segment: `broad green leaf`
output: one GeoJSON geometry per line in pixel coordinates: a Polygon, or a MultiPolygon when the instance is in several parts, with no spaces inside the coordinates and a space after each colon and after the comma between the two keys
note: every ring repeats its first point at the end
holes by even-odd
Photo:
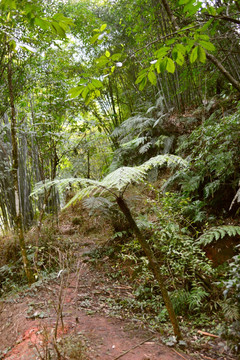
{"type": "Polygon", "coordinates": [[[198,37],[198,39],[206,41],[209,41],[209,36],[207,35],[199,34],[198,37]]]}
{"type": "Polygon", "coordinates": [[[66,34],[63,28],[55,21],[51,21],[50,24],[51,27],[53,31],[54,32],[62,37],[66,37],[66,34]]]}
{"type": "Polygon", "coordinates": [[[78,86],[73,88],[72,88],[68,91],[68,95],[69,94],[71,98],[75,98],[79,96],[81,94],[85,87],[83,86],[78,86]]]}
{"type": "Polygon", "coordinates": [[[89,88],[87,87],[85,87],[82,93],[82,96],[85,100],[89,92],[89,88]]]}
{"type": "Polygon", "coordinates": [[[111,58],[112,58],[113,61],[118,61],[121,57],[122,54],[120,53],[115,53],[117,54],[113,54],[111,58]]]}
{"type": "Polygon", "coordinates": [[[113,73],[114,72],[116,67],[114,66],[111,67],[111,72],[113,73]]]}
{"type": "Polygon", "coordinates": [[[183,10],[184,12],[188,12],[189,15],[192,15],[196,13],[198,9],[202,6],[202,3],[198,1],[196,3],[196,0],[190,0],[190,2],[189,3],[185,5],[183,10]]]}
{"type": "Polygon", "coordinates": [[[198,60],[199,58],[200,62],[205,63],[206,61],[206,55],[205,51],[202,47],[198,46],[198,60]]]}
{"type": "Polygon", "coordinates": [[[215,50],[215,46],[210,42],[206,41],[199,41],[199,43],[202,47],[206,49],[206,50],[213,51],[215,50]]]}
{"type": "Polygon", "coordinates": [[[93,79],[92,81],[92,85],[93,84],[95,88],[99,88],[103,87],[103,85],[101,81],[97,79],[93,79]]]}
{"type": "Polygon", "coordinates": [[[143,79],[147,76],[147,74],[145,71],[143,74],[139,75],[135,83],[136,84],[137,84],[141,83],[143,79]]]}
{"type": "Polygon", "coordinates": [[[206,22],[201,28],[200,30],[202,31],[206,31],[210,26],[214,20],[212,17],[211,19],[206,22]]]}
{"type": "Polygon", "coordinates": [[[191,53],[190,52],[194,46],[195,45],[195,41],[190,39],[187,39],[187,45],[185,46],[187,53],[191,53]]]}
{"type": "Polygon", "coordinates": [[[49,22],[43,19],[39,18],[35,18],[35,20],[34,21],[37,26],[39,26],[42,30],[46,30],[49,29],[49,22]]]}
{"type": "Polygon", "coordinates": [[[148,74],[148,78],[152,85],[156,85],[157,83],[157,79],[155,73],[152,71],[151,70],[148,74]]]}
{"type": "Polygon", "coordinates": [[[174,48],[175,49],[179,52],[181,52],[184,56],[186,54],[186,50],[185,46],[184,46],[181,44],[176,44],[174,48]]]}
{"type": "MultiPolygon", "coordinates": [[[[81,79],[80,80],[78,83],[80,85],[86,84],[88,81],[89,80],[83,78],[81,79]]],[[[86,74],[82,74],[82,76],[89,76],[86,74]]]]}
{"type": "Polygon", "coordinates": [[[185,60],[183,55],[180,51],[179,53],[178,51],[177,56],[176,60],[175,60],[178,65],[182,66],[184,64],[185,60]]]}
{"type": "Polygon", "coordinates": [[[197,60],[198,56],[198,46],[196,46],[192,51],[190,57],[190,62],[193,63],[197,60]]]}
{"type": "Polygon", "coordinates": [[[89,90],[89,91],[94,90],[95,90],[95,86],[91,83],[90,82],[87,86],[89,90]]]}
{"type": "Polygon", "coordinates": [[[91,38],[90,43],[92,44],[96,42],[98,40],[99,34],[98,33],[96,34],[91,38]]]}
{"type": "Polygon", "coordinates": [[[93,98],[94,97],[90,95],[92,94],[88,93],[85,98],[85,104],[88,105],[93,98]]]}
{"type": "Polygon", "coordinates": [[[144,77],[141,82],[139,86],[139,90],[142,91],[145,87],[147,83],[147,77],[144,77]]]}
{"type": "Polygon", "coordinates": [[[68,24],[64,23],[66,22],[61,22],[60,20],[59,25],[65,32],[69,30],[69,28],[68,24]]]}
{"type": "Polygon", "coordinates": [[[4,6],[4,10],[7,9],[11,9],[15,10],[17,8],[16,3],[16,1],[14,0],[4,0],[6,1],[2,1],[2,5],[4,6]]]}
{"type": "Polygon", "coordinates": [[[107,25],[108,24],[103,24],[100,29],[100,32],[104,31],[106,29],[107,25]]]}
{"type": "Polygon", "coordinates": [[[167,58],[166,70],[171,73],[174,73],[175,69],[175,65],[173,60],[171,58],[167,58]]]}
{"type": "Polygon", "coordinates": [[[174,39],[167,40],[166,43],[167,45],[171,45],[175,43],[176,41],[176,39],[172,38],[174,39]]]}
{"type": "Polygon", "coordinates": [[[102,56],[97,60],[97,64],[101,67],[105,66],[109,61],[109,59],[104,56],[102,56]]]}
{"type": "Polygon", "coordinates": [[[61,13],[56,13],[55,15],[54,13],[53,19],[57,21],[61,21],[66,19],[68,18],[64,18],[66,17],[61,13]]]}
{"type": "Polygon", "coordinates": [[[168,63],[167,57],[163,59],[160,63],[160,71],[161,73],[165,71],[167,66],[167,61],[168,63]]]}
{"type": "Polygon", "coordinates": [[[161,48],[155,52],[155,54],[158,59],[162,59],[168,52],[171,48],[169,47],[163,47],[161,48]]]}
{"type": "Polygon", "coordinates": [[[106,49],[105,56],[108,58],[110,58],[110,54],[111,55],[109,51],[107,50],[106,49]]]}
{"type": "Polygon", "coordinates": [[[98,97],[102,94],[101,93],[97,88],[95,91],[95,96],[98,97]]]}

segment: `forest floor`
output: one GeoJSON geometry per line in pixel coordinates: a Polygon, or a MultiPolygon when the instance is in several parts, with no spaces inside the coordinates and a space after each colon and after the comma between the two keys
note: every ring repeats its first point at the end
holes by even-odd
{"type": "MultiPolygon", "coordinates": [[[[96,234],[92,233],[87,236],[82,236],[73,229],[71,223],[65,223],[60,226],[59,231],[63,236],[78,242],[77,250],[73,255],[76,262],[75,270],[70,272],[65,270],[60,274],[51,280],[39,281],[26,290],[1,300],[0,305],[0,359],[5,360],[57,359],[88,360],[153,360],[212,359],[207,351],[209,344],[200,351],[185,348],[182,352],[179,348],[171,348],[163,344],[161,340],[161,334],[147,327],[139,320],[130,317],[126,317],[114,310],[113,304],[120,298],[134,298],[131,286],[109,276],[100,264],[97,268],[92,266],[88,255],[96,246],[96,234]]],[[[214,359],[228,360],[233,358],[224,356],[219,349],[219,354],[214,359]]]]}

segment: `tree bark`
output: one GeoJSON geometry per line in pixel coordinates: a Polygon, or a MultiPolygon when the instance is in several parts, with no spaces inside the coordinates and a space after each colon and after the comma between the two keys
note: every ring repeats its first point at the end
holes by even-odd
{"type": "Polygon", "coordinates": [[[148,243],[143,236],[131,214],[130,210],[126,203],[122,197],[118,197],[117,200],[118,205],[128,221],[131,228],[134,232],[143,250],[149,261],[150,266],[159,285],[163,299],[169,315],[169,317],[173,327],[174,333],[177,339],[180,340],[182,337],[177,318],[175,313],[169,296],[166,288],[164,284],[164,280],[161,274],[160,270],[160,266],[155,256],[148,243]]]}
{"type": "Polygon", "coordinates": [[[219,70],[229,81],[240,93],[240,84],[226,69],[216,57],[215,59],[215,56],[206,52],[206,56],[219,70]]]}
{"type": "Polygon", "coordinates": [[[29,284],[33,283],[33,278],[29,263],[27,256],[23,227],[23,221],[20,206],[19,181],[18,183],[18,167],[19,169],[18,154],[17,134],[16,130],[17,126],[16,121],[16,114],[14,102],[14,95],[12,77],[12,57],[10,47],[9,49],[8,74],[8,86],[10,102],[11,112],[11,128],[12,150],[12,171],[13,183],[15,194],[15,207],[16,211],[15,218],[15,230],[18,236],[22,257],[25,273],[29,284]]]}

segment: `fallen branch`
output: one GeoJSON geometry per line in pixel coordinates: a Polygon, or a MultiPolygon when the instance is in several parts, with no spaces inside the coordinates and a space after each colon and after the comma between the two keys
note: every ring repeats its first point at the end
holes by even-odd
{"type": "Polygon", "coordinates": [[[147,342],[153,339],[155,336],[151,336],[151,337],[134,346],[128,350],[124,352],[118,356],[113,359],[113,360],[117,360],[124,356],[126,354],[138,347],[147,342]]]}
{"type": "Polygon", "coordinates": [[[208,336],[216,338],[219,338],[219,336],[206,332],[199,330],[197,332],[202,335],[208,336]]]}
{"type": "Polygon", "coordinates": [[[172,349],[174,352],[185,360],[188,360],[186,358],[174,349],[172,349]]]}

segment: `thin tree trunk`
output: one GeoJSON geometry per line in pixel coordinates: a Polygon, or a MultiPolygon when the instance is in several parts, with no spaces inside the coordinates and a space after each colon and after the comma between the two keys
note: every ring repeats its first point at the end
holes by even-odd
{"type": "Polygon", "coordinates": [[[18,157],[18,149],[16,127],[17,127],[16,120],[16,114],[14,102],[14,95],[12,79],[12,68],[11,66],[12,62],[12,58],[10,48],[9,50],[8,73],[8,83],[11,112],[11,128],[12,150],[12,172],[13,182],[15,194],[15,206],[16,210],[15,223],[15,229],[17,233],[21,250],[22,257],[25,273],[29,284],[33,283],[33,278],[29,263],[27,256],[26,248],[23,229],[23,222],[22,215],[20,209],[20,199],[18,177],[18,170],[19,166],[18,157]]]}
{"type": "Polygon", "coordinates": [[[227,70],[215,56],[206,52],[206,56],[219,70],[230,82],[240,93],[240,84],[227,70]]]}
{"type": "Polygon", "coordinates": [[[117,200],[118,205],[128,221],[131,228],[134,232],[143,250],[149,261],[150,266],[159,285],[162,295],[165,304],[172,324],[175,336],[178,340],[182,338],[181,332],[179,327],[177,318],[174,311],[171,301],[166,288],[164,284],[164,280],[159,269],[161,268],[155,256],[148,243],[143,236],[131,214],[130,210],[126,203],[122,197],[118,197],[117,200]]]}

